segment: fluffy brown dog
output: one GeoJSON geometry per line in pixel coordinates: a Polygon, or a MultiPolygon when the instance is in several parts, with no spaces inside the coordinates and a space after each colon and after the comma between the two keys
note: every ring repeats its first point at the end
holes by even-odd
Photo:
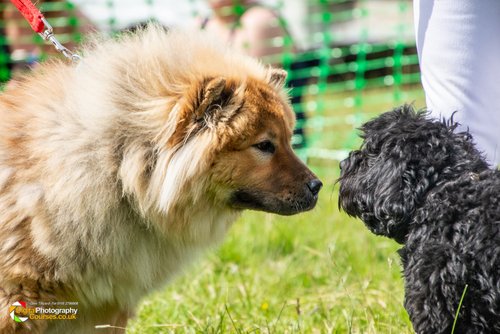
{"type": "Polygon", "coordinates": [[[290,146],[294,116],[283,90],[284,72],[263,67],[260,63],[220,46],[206,35],[175,32],[166,33],[159,28],[151,27],[137,34],[99,43],[86,51],[82,61],[77,66],[61,62],[41,65],[34,74],[17,82],[0,97],[0,333],[39,332],[62,333],[94,332],[94,325],[107,324],[124,327],[139,300],[146,294],[168,282],[186,262],[202,250],[220,240],[243,209],[252,209],[287,215],[313,209],[322,183],[294,154],[290,146]],[[77,320],[33,320],[15,322],[6,311],[18,300],[32,305],[54,302],[78,302],[77,320]]]}

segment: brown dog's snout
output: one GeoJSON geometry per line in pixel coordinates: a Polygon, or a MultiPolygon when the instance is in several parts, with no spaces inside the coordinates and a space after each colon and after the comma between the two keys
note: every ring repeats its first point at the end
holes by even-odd
{"type": "Polygon", "coordinates": [[[307,183],[307,186],[313,195],[316,196],[319,192],[323,185],[321,181],[318,179],[313,179],[307,183]]]}

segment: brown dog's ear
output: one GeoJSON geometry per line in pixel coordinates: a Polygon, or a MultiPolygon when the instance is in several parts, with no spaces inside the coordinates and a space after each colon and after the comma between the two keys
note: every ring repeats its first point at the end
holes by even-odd
{"type": "Polygon", "coordinates": [[[217,78],[206,79],[201,85],[198,95],[199,104],[195,108],[195,121],[204,125],[216,124],[230,119],[241,106],[244,98],[245,84],[236,82],[222,77],[217,78]]]}
{"type": "Polygon", "coordinates": [[[201,101],[195,111],[195,116],[197,121],[203,119],[205,116],[205,112],[213,105],[217,104],[221,99],[223,91],[226,85],[226,79],[222,77],[212,79],[205,83],[203,83],[203,87],[201,89],[201,101]]]}
{"type": "Polygon", "coordinates": [[[269,68],[268,73],[269,80],[268,78],[268,80],[270,85],[274,86],[275,88],[279,90],[283,88],[285,84],[287,75],[287,73],[285,70],[276,68],[269,68]]]}

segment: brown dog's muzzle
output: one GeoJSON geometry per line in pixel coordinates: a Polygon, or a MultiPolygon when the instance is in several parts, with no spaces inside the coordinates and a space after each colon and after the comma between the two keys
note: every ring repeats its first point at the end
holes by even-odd
{"type": "Polygon", "coordinates": [[[277,160],[277,165],[276,172],[267,175],[266,180],[260,187],[242,187],[233,192],[230,201],[230,205],[235,208],[242,209],[250,209],[285,215],[291,215],[313,209],[317,202],[319,193],[323,184],[294,154],[287,159],[277,160]]]}

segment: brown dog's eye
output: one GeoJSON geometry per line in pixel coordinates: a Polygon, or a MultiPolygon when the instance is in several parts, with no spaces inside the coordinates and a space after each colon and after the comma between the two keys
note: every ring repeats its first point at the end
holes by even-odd
{"type": "Polygon", "coordinates": [[[274,144],[270,141],[269,140],[265,140],[252,146],[263,152],[272,154],[275,152],[275,148],[274,144]]]}

